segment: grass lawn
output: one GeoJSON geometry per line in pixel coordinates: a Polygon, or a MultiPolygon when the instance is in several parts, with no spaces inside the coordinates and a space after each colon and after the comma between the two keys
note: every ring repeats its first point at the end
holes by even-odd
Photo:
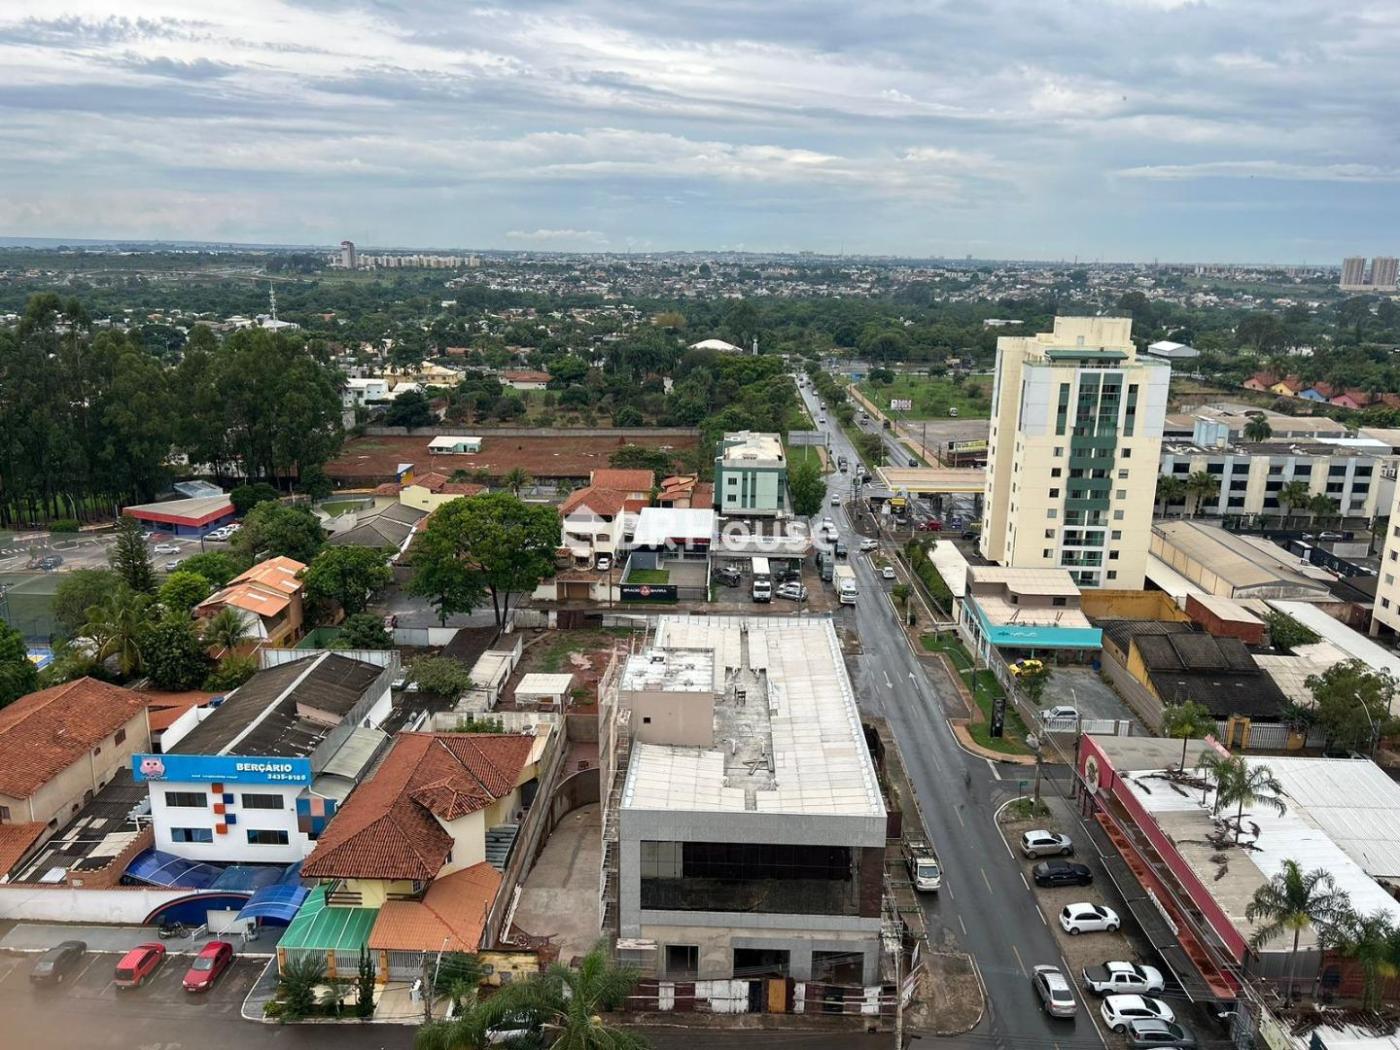
{"type": "Polygon", "coordinates": [[[981,746],[1003,754],[1026,755],[1032,753],[1022,744],[1027,734],[1027,728],[1012,704],[1008,703],[1005,708],[1004,735],[999,738],[990,737],[989,731],[994,701],[1005,694],[992,671],[984,669],[974,671],[971,658],[962,645],[953,636],[926,634],[921,636],[920,642],[925,651],[941,653],[952,663],[965,685],[970,685],[974,699],[983,717],[981,721],[969,721],[968,730],[973,739],[981,746]]]}
{"type": "Polygon", "coordinates": [[[980,375],[957,381],[947,377],[931,377],[923,375],[897,374],[892,384],[873,384],[867,380],[859,384],[859,391],[880,409],[893,417],[919,419],[948,417],[950,408],[957,407],[960,418],[989,418],[992,377],[980,375]],[[889,412],[890,399],[908,399],[914,403],[909,412],[889,412]]]}
{"type": "Polygon", "coordinates": [[[544,673],[562,673],[566,668],[569,655],[578,652],[588,652],[607,648],[612,638],[630,636],[633,632],[627,628],[603,628],[599,629],[558,631],[547,641],[540,643],[539,647],[527,650],[527,658],[536,661],[528,670],[544,673]]]}
{"type": "Polygon", "coordinates": [[[826,468],[821,449],[817,446],[786,446],[786,453],[789,466],[793,468],[810,460],[816,463],[820,469],[825,470],[826,468]]]}
{"type": "Polygon", "coordinates": [[[662,569],[633,569],[625,581],[630,584],[645,584],[664,585],[669,583],[669,571],[662,569]]]}

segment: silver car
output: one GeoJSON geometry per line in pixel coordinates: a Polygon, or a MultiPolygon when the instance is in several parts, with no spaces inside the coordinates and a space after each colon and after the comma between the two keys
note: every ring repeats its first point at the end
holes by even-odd
{"type": "Polygon", "coordinates": [[[1033,985],[1042,1002],[1043,1009],[1052,1017],[1071,1018],[1075,1016],[1077,1009],[1077,1003],[1070,985],[1063,973],[1054,965],[1038,965],[1033,968],[1032,981],[1033,985]]]}

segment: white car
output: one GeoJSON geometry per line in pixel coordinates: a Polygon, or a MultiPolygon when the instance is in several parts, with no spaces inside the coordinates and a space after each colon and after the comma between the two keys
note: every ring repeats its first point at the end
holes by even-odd
{"type": "Polygon", "coordinates": [[[596,568],[601,571],[605,571],[610,570],[612,563],[611,555],[602,554],[597,557],[595,563],[596,568]]]}
{"type": "Polygon", "coordinates": [[[1037,859],[1042,856],[1052,855],[1069,856],[1074,852],[1073,843],[1069,836],[1042,829],[1036,829],[1023,833],[1021,841],[1021,849],[1026,856],[1032,859],[1037,859]]]}
{"type": "Polygon", "coordinates": [[[834,507],[839,507],[841,504],[841,497],[838,495],[833,495],[830,499],[830,505],[834,507]]]}
{"type": "Polygon", "coordinates": [[[1043,711],[1041,716],[1044,723],[1048,725],[1071,725],[1078,721],[1079,713],[1075,707],[1068,705],[1057,705],[1043,711]]]}
{"type": "Polygon", "coordinates": [[[1105,996],[1101,1008],[1101,1015],[1107,1027],[1117,1033],[1123,1033],[1127,1031],[1129,1023],[1135,1020],[1154,1019],[1165,1021],[1169,1023],[1175,1020],[1174,1013],[1168,1005],[1161,1000],[1134,994],[1117,994],[1105,996]]]}
{"type": "Polygon", "coordinates": [[[1112,932],[1117,930],[1121,924],[1117,913],[1108,907],[1087,902],[1079,902],[1064,906],[1058,918],[1063,929],[1071,935],[1077,935],[1083,932],[1112,932]]]}
{"type": "Polygon", "coordinates": [[[894,567],[891,565],[886,564],[881,569],[881,575],[883,579],[891,580],[896,579],[896,573],[894,567]]]}
{"type": "Polygon", "coordinates": [[[182,551],[180,545],[173,543],[161,543],[153,546],[153,553],[162,555],[171,554],[178,554],[182,551]]]}
{"type": "Polygon", "coordinates": [[[872,538],[862,539],[859,549],[863,554],[878,549],[879,545],[878,541],[872,538]]]}
{"type": "Polygon", "coordinates": [[[1107,961],[1099,966],[1085,968],[1082,972],[1085,985],[1096,994],[1103,995],[1111,993],[1156,993],[1164,990],[1164,979],[1160,971],[1155,968],[1126,961],[1107,961]]]}
{"type": "Polygon", "coordinates": [[[177,571],[182,562],[182,559],[176,558],[164,563],[163,568],[165,572],[172,572],[177,571]]]}

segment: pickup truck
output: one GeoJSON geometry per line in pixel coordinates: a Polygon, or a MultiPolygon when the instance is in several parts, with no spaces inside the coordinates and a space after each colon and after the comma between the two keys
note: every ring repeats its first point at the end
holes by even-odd
{"type": "Polygon", "coordinates": [[[940,889],[942,875],[940,866],[933,848],[928,842],[921,840],[909,840],[904,843],[903,851],[910,876],[916,890],[923,892],[936,892],[940,889]]]}
{"type": "Polygon", "coordinates": [[[1083,970],[1084,983],[1087,988],[1099,995],[1130,993],[1143,994],[1154,994],[1162,991],[1164,987],[1163,975],[1155,968],[1124,961],[1108,961],[1098,966],[1088,967],[1083,970]]]}

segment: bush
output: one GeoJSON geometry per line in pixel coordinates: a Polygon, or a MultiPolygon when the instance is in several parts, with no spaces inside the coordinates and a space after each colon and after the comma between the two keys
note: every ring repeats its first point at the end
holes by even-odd
{"type": "Polygon", "coordinates": [[[48,527],[50,532],[55,533],[77,533],[79,530],[79,522],[74,519],[60,519],[50,522],[48,527]]]}
{"type": "Polygon", "coordinates": [[[232,654],[224,658],[220,663],[206,678],[203,684],[205,690],[213,692],[224,692],[233,690],[251,678],[257,670],[257,659],[250,655],[232,654]]]}

